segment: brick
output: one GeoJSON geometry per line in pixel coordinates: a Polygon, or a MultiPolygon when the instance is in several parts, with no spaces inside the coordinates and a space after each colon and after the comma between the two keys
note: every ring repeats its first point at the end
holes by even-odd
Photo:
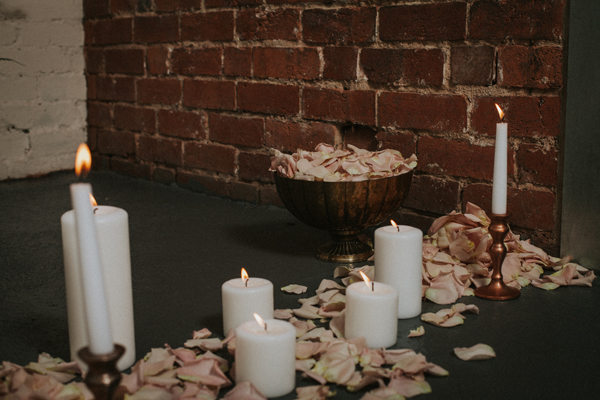
{"type": "Polygon", "coordinates": [[[494,103],[498,103],[506,115],[505,120],[508,124],[508,136],[527,137],[558,137],[560,133],[560,125],[561,105],[560,98],[556,96],[543,96],[539,97],[527,96],[515,97],[477,97],[473,99],[473,107],[471,119],[471,129],[475,132],[485,135],[495,135],[496,125],[500,120],[494,103]]]}
{"type": "Polygon", "coordinates": [[[219,11],[215,12],[185,14],[181,16],[181,38],[185,41],[232,41],[234,38],[234,16],[233,11],[219,11]]]}
{"type": "Polygon", "coordinates": [[[141,79],[137,80],[137,98],[139,103],[146,104],[177,104],[181,99],[181,84],[178,80],[172,79],[156,78],[150,79],[141,79]]]}
{"type": "Polygon", "coordinates": [[[114,77],[96,76],[95,81],[97,98],[100,100],[117,101],[135,101],[135,83],[133,78],[127,77],[114,77]]]}
{"type": "Polygon", "coordinates": [[[184,166],[187,168],[199,168],[232,175],[235,173],[236,165],[236,152],[235,148],[216,144],[192,142],[184,142],[184,166]]]}
{"type": "Polygon", "coordinates": [[[150,180],[152,176],[152,170],[150,165],[145,163],[137,163],[128,159],[124,159],[118,158],[113,157],[110,162],[110,166],[111,170],[127,175],[132,176],[137,178],[141,178],[150,180]]]}
{"type": "Polygon", "coordinates": [[[319,78],[320,68],[320,62],[319,55],[316,49],[312,48],[281,48],[255,47],[253,50],[253,60],[254,76],[262,78],[274,78],[297,79],[313,80],[319,78]]]}
{"type": "Polygon", "coordinates": [[[138,144],[138,157],[142,160],[164,164],[171,166],[182,166],[182,154],[183,144],[181,140],[175,140],[143,135],[139,137],[138,144]]]}
{"type": "MultiPolygon", "coordinates": [[[[509,187],[507,191],[507,210],[511,215],[509,219],[510,224],[519,227],[540,230],[555,230],[555,219],[556,195],[548,190],[525,189],[517,189],[509,187]]],[[[478,183],[474,183],[466,186],[463,191],[463,204],[470,202],[482,207],[487,212],[491,212],[491,201],[492,185],[478,183]]]]}
{"type": "Polygon", "coordinates": [[[440,214],[446,214],[457,209],[460,203],[460,185],[457,181],[425,175],[414,175],[412,181],[407,197],[402,206],[418,210],[440,214]]]}
{"type": "Polygon", "coordinates": [[[269,148],[274,148],[284,152],[288,152],[292,153],[300,149],[313,151],[316,146],[320,143],[334,144],[337,132],[337,128],[332,125],[319,122],[303,122],[281,121],[273,119],[267,119],[265,126],[265,146],[269,148]]]}
{"type": "Polygon", "coordinates": [[[371,125],[375,124],[375,91],[348,91],[333,89],[323,89],[307,88],[303,90],[303,113],[305,118],[326,120],[331,121],[350,122],[360,124],[371,125]]]}
{"type": "Polygon", "coordinates": [[[379,142],[379,149],[391,149],[400,151],[403,156],[407,158],[416,153],[417,137],[414,133],[395,133],[383,131],[379,131],[376,136],[376,137],[379,142]]]}
{"type": "Polygon", "coordinates": [[[544,89],[560,88],[563,84],[562,73],[562,49],[554,47],[503,46],[499,49],[498,58],[498,85],[506,87],[518,87],[544,89]]]}
{"type": "Polygon", "coordinates": [[[279,9],[270,11],[262,10],[252,9],[238,11],[236,22],[236,34],[240,40],[283,40],[296,41],[300,39],[300,15],[298,10],[292,9],[279,9]]]}
{"type": "Polygon", "coordinates": [[[331,10],[315,9],[305,10],[303,13],[302,22],[303,40],[308,43],[343,44],[358,44],[371,43],[375,40],[376,12],[376,8],[356,7],[349,7],[347,8],[335,9],[331,10]]]}
{"type": "Polygon", "coordinates": [[[236,106],[236,90],[234,82],[222,81],[184,80],[183,100],[183,104],[188,107],[228,110],[234,110],[236,106]]]}
{"type": "Polygon", "coordinates": [[[87,20],[89,21],[84,21],[83,25],[84,33],[84,45],[90,45],[94,44],[95,38],[94,33],[95,21],[91,21],[87,20]]]}
{"type": "Polygon", "coordinates": [[[159,75],[164,75],[170,73],[168,60],[170,55],[170,49],[166,47],[147,47],[146,52],[146,66],[148,74],[159,75]]]}
{"type": "Polygon", "coordinates": [[[121,130],[125,130],[137,132],[141,132],[154,133],[156,130],[156,113],[154,109],[148,108],[144,108],[136,106],[122,105],[118,104],[114,106],[114,118],[115,128],[121,130]]]}
{"type": "Polygon", "coordinates": [[[465,130],[467,125],[467,101],[463,95],[443,95],[385,92],[380,95],[379,102],[379,125],[399,128],[432,130],[437,131],[454,131],[461,132],[465,130]]]}
{"type": "Polygon", "coordinates": [[[97,132],[97,147],[98,151],[106,155],[117,155],[125,157],[135,153],[135,137],[133,133],[124,131],[115,131],[100,129],[97,132]]]}
{"type": "Polygon", "coordinates": [[[118,19],[102,20],[97,21],[93,26],[93,43],[101,45],[112,44],[120,44],[131,43],[133,38],[133,18],[116,18],[118,19]]]}
{"type": "Polygon", "coordinates": [[[382,7],[379,12],[379,37],[383,41],[440,40],[449,41],[464,40],[466,36],[466,2],[453,2],[451,3],[441,3],[382,7]]]}
{"type": "Polygon", "coordinates": [[[494,76],[495,60],[495,51],[493,47],[489,46],[461,46],[452,48],[451,59],[451,69],[452,83],[458,85],[491,85],[494,76]]]}
{"type": "Polygon", "coordinates": [[[199,10],[202,4],[202,0],[155,0],[155,10],[159,12],[179,11],[182,10],[186,11],[195,10],[199,10]]]}
{"type": "Polygon", "coordinates": [[[209,113],[209,124],[210,140],[223,143],[251,147],[262,147],[264,144],[264,121],[260,118],[251,118],[223,115],[215,113],[209,113]]]}
{"type": "Polygon", "coordinates": [[[440,49],[428,50],[381,49],[367,48],[362,51],[360,57],[360,65],[368,80],[372,82],[403,86],[412,85],[427,86],[425,85],[441,86],[443,82],[444,56],[440,49]]]}
{"type": "Polygon", "coordinates": [[[226,47],[224,50],[224,74],[230,76],[251,77],[252,73],[252,48],[244,48],[226,47]]]}
{"type": "MultiPolygon", "coordinates": [[[[423,136],[418,140],[418,161],[417,170],[430,173],[472,178],[491,181],[493,177],[495,147],[491,146],[484,147],[472,144],[467,141],[423,136]]],[[[513,149],[509,148],[507,156],[508,160],[508,179],[514,178],[514,161],[515,155],[513,149]]]]}
{"type": "Polygon", "coordinates": [[[105,51],[106,72],[109,73],[136,74],[143,74],[145,69],[145,57],[144,50],[140,49],[112,49],[105,51]]]}
{"type": "Polygon", "coordinates": [[[191,75],[221,75],[222,65],[222,52],[220,48],[209,48],[191,49],[176,49],[172,51],[171,60],[172,70],[174,74],[191,75]]]}
{"type": "Polygon", "coordinates": [[[352,125],[347,127],[343,131],[343,142],[345,147],[350,144],[361,149],[365,149],[371,151],[378,151],[378,141],[376,137],[377,132],[374,130],[368,127],[357,125],[352,125]]]}
{"type": "Polygon", "coordinates": [[[139,16],[135,17],[134,26],[134,41],[138,43],[157,43],[174,42],[179,40],[179,17],[176,15],[168,15],[166,16],[139,16]]]}
{"type": "Polygon", "coordinates": [[[238,106],[241,110],[260,113],[284,115],[296,115],[299,111],[299,100],[300,92],[298,86],[260,83],[254,83],[244,82],[238,84],[238,106]]]}
{"type": "Polygon", "coordinates": [[[269,171],[270,165],[270,154],[256,153],[242,151],[239,155],[239,165],[238,176],[242,179],[250,181],[273,182],[274,180],[272,173],[269,171]]]}
{"type": "Polygon", "coordinates": [[[173,168],[167,168],[158,166],[153,169],[152,174],[152,180],[159,183],[168,184],[174,183],[176,180],[176,170],[173,168]]]}
{"type": "Polygon", "coordinates": [[[257,185],[250,183],[236,181],[232,181],[231,183],[229,196],[234,200],[239,200],[249,202],[254,204],[258,203],[259,188],[257,185]]]}
{"type": "Polygon", "coordinates": [[[177,175],[177,182],[178,186],[195,191],[212,195],[224,196],[229,196],[230,183],[219,177],[208,176],[197,173],[195,173],[184,171],[179,171],[177,175]]]}
{"type": "Polygon", "coordinates": [[[199,114],[194,112],[180,111],[176,111],[162,109],[158,111],[158,120],[159,132],[164,135],[191,139],[204,139],[207,135],[204,123],[205,116],[204,113],[199,114]]]}
{"type": "Polygon", "coordinates": [[[440,49],[419,49],[415,50],[404,50],[404,65],[403,78],[399,83],[403,85],[430,86],[442,86],[444,75],[444,55],[440,49]]]}
{"type": "Polygon", "coordinates": [[[104,50],[100,49],[91,48],[87,47],[84,52],[85,60],[85,67],[87,72],[96,74],[104,72],[104,50]]]}
{"type": "Polygon", "coordinates": [[[563,16],[565,5],[565,0],[539,0],[537,1],[494,2],[486,1],[475,1],[471,7],[469,29],[470,37],[474,39],[512,39],[535,40],[562,40],[563,28],[563,16]]]}
{"type": "Polygon", "coordinates": [[[344,80],[348,80],[355,81],[357,78],[357,70],[358,48],[354,47],[338,47],[328,46],[323,49],[324,64],[323,75],[323,79],[344,80]]]}
{"type": "Polygon", "coordinates": [[[109,104],[90,101],[87,108],[88,112],[87,117],[87,121],[89,126],[100,127],[109,129],[112,128],[112,123],[111,108],[109,104]]]}
{"type": "Polygon", "coordinates": [[[243,6],[262,5],[264,0],[205,0],[205,6],[208,8],[215,8],[230,7],[243,6]]]}
{"type": "Polygon", "coordinates": [[[131,13],[136,11],[138,0],[110,0],[111,14],[131,13]]]}
{"type": "Polygon", "coordinates": [[[519,178],[520,182],[530,183],[548,186],[556,186],[558,179],[558,151],[554,149],[545,150],[534,144],[521,144],[517,152],[517,164],[519,168],[519,178]]]}
{"type": "Polygon", "coordinates": [[[97,86],[98,75],[86,74],[87,99],[92,100],[97,99],[97,86]]]}
{"type": "Polygon", "coordinates": [[[99,18],[104,17],[109,15],[109,0],[83,0],[83,6],[84,18],[89,19],[99,18]]]}

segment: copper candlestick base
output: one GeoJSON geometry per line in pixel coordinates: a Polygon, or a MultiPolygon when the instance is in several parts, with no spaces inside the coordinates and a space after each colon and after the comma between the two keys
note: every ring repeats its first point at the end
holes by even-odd
{"type": "Polygon", "coordinates": [[[121,380],[121,374],[116,365],[118,361],[125,351],[123,345],[115,344],[114,350],[110,353],[103,355],[96,355],[91,353],[88,347],[81,349],[78,354],[81,359],[89,366],[89,370],[84,380],[86,385],[94,395],[95,400],[112,400],[116,390],[121,380]]]}
{"type": "Polygon", "coordinates": [[[520,290],[516,288],[508,286],[504,283],[501,268],[507,252],[506,248],[504,244],[504,240],[509,230],[508,226],[506,222],[508,214],[491,214],[491,224],[489,228],[493,241],[489,251],[491,257],[493,268],[491,282],[486,286],[479,287],[475,291],[475,295],[481,298],[492,300],[508,300],[517,298],[520,294],[520,290]]]}

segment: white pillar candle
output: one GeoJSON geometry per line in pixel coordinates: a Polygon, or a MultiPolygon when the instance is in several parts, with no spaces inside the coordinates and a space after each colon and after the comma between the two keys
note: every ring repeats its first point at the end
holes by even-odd
{"type": "Polygon", "coordinates": [[[422,303],[422,243],[423,235],[420,229],[403,225],[387,226],[379,228],[375,231],[374,247],[375,255],[374,280],[393,286],[398,292],[398,318],[403,319],[410,318],[420,315],[422,303]]]}
{"type": "Polygon", "coordinates": [[[240,278],[232,279],[226,282],[222,286],[222,295],[223,323],[224,335],[227,335],[230,329],[234,329],[240,324],[249,320],[254,320],[253,313],[256,313],[265,319],[272,319],[274,310],[273,289],[273,285],[270,281],[260,278],[251,277],[246,279],[240,278]]]}
{"type": "Polygon", "coordinates": [[[295,388],[295,360],[296,330],[293,325],[285,321],[271,319],[265,320],[266,327],[253,319],[236,326],[235,374],[237,383],[246,381],[250,381],[265,397],[278,397],[290,393],[295,388]]]}
{"type": "Polygon", "coordinates": [[[345,324],[345,338],[364,337],[370,348],[392,347],[397,342],[398,308],[398,293],[396,289],[389,285],[378,282],[356,282],[348,287],[346,291],[345,324]]]}
{"type": "Polygon", "coordinates": [[[97,238],[97,233],[90,201],[91,185],[86,183],[77,183],[70,186],[71,196],[75,222],[75,229],[77,240],[78,256],[81,267],[81,281],[85,310],[86,324],[89,341],[88,345],[91,353],[97,355],[108,354],[114,350],[105,291],[100,254],[97,238]]]}
{"type": "MultiPolygon", "coordinates": [[[[98,232],[98,244],[102,266],[102,275],[105,285],[111,330],[114,341],[125,347],[125,354],[118,360],[117,367],[121,370],[128,369],[135,361],[135,346],[134,323],[128,221],[128,215],[125,210],[110,206],[95,206],[93,217],[98,232]]],[[[79,360],[77,354],[80,349],[88,345],[89,341],[86,328],[86,315],[83,303],[84,292],[81,283],[81,268],[77,251],[78,243],[75,227],[75,216],[73,211],[69,211],[62,215],[61,221],[64,261],[71,358],[79,360]]]]}
{"type": "MultiPolygon", "coordinates": [[[[492,203],[492,214],[506,214],[507,192],[507,123],[496,123],[495,155],[494,162],[493,182],[492,203]]],[[[498,105],[496,104],[501,119],[503,120],[504,114],[498,105]]]]}

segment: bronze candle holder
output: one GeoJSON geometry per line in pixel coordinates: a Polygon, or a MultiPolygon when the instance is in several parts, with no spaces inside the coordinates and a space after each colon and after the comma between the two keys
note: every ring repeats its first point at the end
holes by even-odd
{"type": "Polygon", "coordinates": [[[504,244],[504,240],[509,230],[508,226],[506,222],[508,214],[495,214],[491,213],[491,224],[489,228],[493,241],[489,251],[491,257],[493,268],[491,281],[488,285],[480,287],[475,290],[475,295],[481,298],[492,300],[508,300],[517,298],[520,294],[520,290],[516,288],[508,286],[504,283],[501,268],[507,252],[506,248],[504,244]]]}
{"type": "Polygon", "coordinates": [[[121,374],[117,367],[117,362],[125,352],[125,348],[121,345],[115,343],[113,352],[102,355],[96,355],[91,353],[88,347],[81,349],[78,354],[81,359],[89,366],[89,370],[84,378],[84,382],[89,389],[93,393],[95,400],[113,400],[117,388],[121,380],[121,374]]]}

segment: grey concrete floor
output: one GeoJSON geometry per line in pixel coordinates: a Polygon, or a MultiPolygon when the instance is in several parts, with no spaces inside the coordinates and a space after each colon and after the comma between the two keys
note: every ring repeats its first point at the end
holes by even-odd
{"type": "MultiPolygon", "coordinates": [[[[224,281],[237,276],[243,266],[253,275],[272,280],[276,289],[294,282],[308,286],[307,297],[313,293],[322,279],[331,277],[336,264],[318,261],[313,255],[316,247],[328,240],[328,233],[304,225],[284,209],[232,201],[111,173],[94,171],[88,176],[99,203],[124,208],[129,215],[137,358],[141,358],[153,347],[161,347],[166,343],[179,348],[195,331],[204,327],[222,335],[220,287],[224,281]]],[[[590,399],[600,393],[600,284],[597,280],[592,288],[568,287],[549,292],[531,287],[524,288],[520,298],[506,302],[494,302],[471,297],[461,298],[461,302],[478,304],[480,315],[468,314],[464,325],[448,329],[425,324],[426,335],[409,340],[405,335],[423,323],[417,318],[398,321],[399,339],[396,348],[411,348],[449,371],[451,376],[440,378],[426,377],[433,389],[426,399],[590,399]],[[453,347],[466,347],[484,342],[496,349],[497,359],[464,363],[453,355],[453,347]]],[[[68,359],[69,353],[60,223],[60,216],[71,208],[68,185],[75,181],[74,173],[62,172],[39,178],[0,183],[0,359],[23,365],[36,360],[39,352],[48,352],[53,356],[68,359]]],[[[275,291],[275,308],[296,308],[298,296],[275,291]]],[[[337,387],[338,399],[359,399],[365,392],[351,393],[337,387]]],[[[423,302],[423,313],[449,307],[423,302]]],[[[315,384],[298,375],[298,385],[315,384]]],[[[294,399],[293,394],[282,399],[294,399]]]]}

